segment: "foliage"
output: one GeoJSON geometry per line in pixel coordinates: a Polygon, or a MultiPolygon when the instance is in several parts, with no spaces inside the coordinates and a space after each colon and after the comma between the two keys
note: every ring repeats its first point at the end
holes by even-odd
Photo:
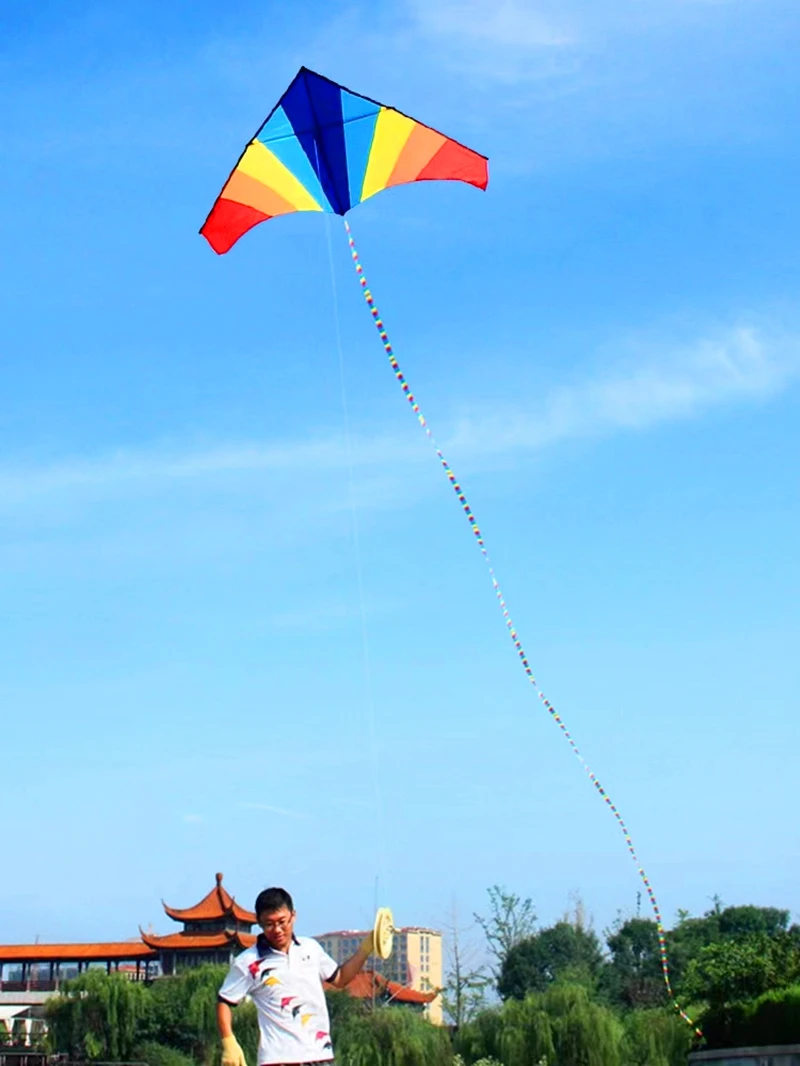
{"type": "MultiPolygon", "coordinates": [[[[139,1040],[164,1044],[190,1056],[197,1061],[210,1064],[216,1061],[218,1054],[218,1039],[216,1021],[217,994],[226,973],[225,966],[204,965],[183,971],[179,976],[161,978],[148,989],[149,1011],[139,1030],[139,1040]]],[[[240,1029],[246,1020],[236,1016],[234,1025],[238,1038],[240,1029]]],[[[255,1045],[252,1045],[253,1062],[255,1058],[255,1045]]]]}
{"type": "Polygon", "coordinates": [[[4,1019],[0,1019],[0,1047],[7,1046],[11,1041],[11,1036],[6,1023],[4,1019]]]}
{"type": "Polygon", "coordinates": [[[683,994],[692,998],[705,1000],[712,1010],[757,997],[770,990],[787,986],[800,979],[800,952],[792,937],[785,933],[775,938],[758,932],[739,939],[727,939],[708,945],[689,964],[682,988],[683,994]]]}
{"type": "Polygon", "coordinates": [[[495,961],[494,974],[498,976],[503,963],[509,952],[514,946],[534,933],[537,918],[530,897],[523,899],[515,894],[508,892],[503,886],[495,885],[487,890],[489,898],[490,912],[486,917],[475,914],[474,919],[483,931],[486,939],[488,949],[495,961]]]}
{"type": "Polygon", "coordinates": [[[768,991],[756,999],[710,1009],[703,1018],[703,1027],[709,1047],[714,1048],[776,1044],[791,1044],[800,1042],[800,983],[791,987],[768,991]]]}
{"type": "Polygon", "coordinates": [[[137,1045],[133,1053],[133,1059],[138,1063],[145,1063],[149,1066],[195,1066],[194,1060],[185,1054],[161,1043],[151,1041],[137,1045]]]}
{"type": "Polygon", "coordinates": [[[111,1060],[119,1061],[130,1058],[140,1028],[149,1008],[147,990],[143,985],[116,974],[108,975],[102,971],[90,971],[67,983],[62,995],[48,1001],[46,1008],[54,1050],[79,1058],[111,1060]]]}
{"type": "Polygon", "coordinates": [[[337,1029],[333,1031],[337,1062],[342,1066],[452,1066],[452,1048],[447,1030],[433,1025],[420,1015],[400,1007],[383,1007],[374,1011],[348,1012],[339,1017],[337,1029]]]}
{"type": "Polygon", "coordinates": [[[644,1009],[627,1012],[624,1019],[625,1030],[622,1042],[622,1060],[626,1066],[685,1066],[693,1038],[691,1030],[672,1008],[644,1009]]]}
{"type": "Polygon", "coordinates": [[[622,1026],[610,1010],[593,1001],[588,989],[579,985],[555,984],[542,993],[532,993],[522,1000],[510,998],[498,1009],[483,1012],[458,1035],[457,1043],[458,1050],[467,1062],[474,1063],[482,1059],[495,1059],[507,1066],[531,1066],[536,1063],[554,1062],[568,1066],[621,1066],[620,1051],[623,1033],[622,1026]]]}
{"type": "Polygon", "coordinates": [[[511,997],[522,999],[531,991],[541,992],[558,979],[568,979],[573,982],[593,986],[603,966],[603,960],[599,942],[594,932],[566,921],[562,921],[521,941],[511,948],[503,961],[497,985],[500,996],[505,1000],[511,997]]]}
{"type": "Polygon", "coordinates": [[[627,1008],[646,1008],[664,1004],[668,998],[661,965],[657,926],[655,921],[636,917],[617,924],[612,932],[605,934],[611,957],[603,972],[603,987],[611,1001],[627,1008]]]}
{"type": "Polygon", "coordinates": [[[447,929],[447,945],[448,967],[445,977],[445,984],[441,994],[443,1013],[456,1030],[485,1007],[486,991],[491,981],[484,965],[476,965],[474,955],[474,946],[465,943],[464,930],[458,927],[454,906],[452,923],[447,929]]]}

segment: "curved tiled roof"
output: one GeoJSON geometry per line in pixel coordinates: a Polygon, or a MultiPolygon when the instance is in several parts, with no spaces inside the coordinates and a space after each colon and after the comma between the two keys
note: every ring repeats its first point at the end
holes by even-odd
{"type": "Polygon", "coordinates": [[[145,959],[153,960],[157,958],[157,953],[140,940],[135,941],[62,944],[4,945],[0,947],[0,962],[38,962],[105,961],[145,959]]]}
{"type": "Polygon", "coordinates": [[[194,935],[181,932],[161,936],[141,931],[142,941],[156,952],[163,950],[185,950],[212,949],[233,946],[240,948],[252,947],[256,940],[256,936],[240,932],[221,932],[214,934],[200,934],[194,935]]]}
{"type": "MultiPolygon", "coordinates": [[[[422,992],[389,980],[377,972],[369,971],[360,971],[346,987],[346,991],[351,995],[360,999],[367,999],[372,997],[373,993],[379,996],[386,996],[393,1001],[399,1003],[409,1003],[426,1004],[431,1002],[437,997],[438,991],[422,992]]],[[[327,984],[328,988],[333,987],[327,984]]]]}
{"type": "Polygon", "coordinates": [[[208,921],[231,916],[242,922],[256,924],[256,915],[238,905],[235,900],[222,885],[223,873],[217,873],[215,887],[195,906],[185,909],[172,908],[162,901],[165,912],[171,918],[179,922],[196,921],[208,921]]]}

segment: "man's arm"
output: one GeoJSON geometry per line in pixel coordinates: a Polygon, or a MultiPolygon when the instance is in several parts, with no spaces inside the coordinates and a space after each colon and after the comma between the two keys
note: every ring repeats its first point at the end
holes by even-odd
{"type": "Polygon", "coordinates": [[[216,1016],[218,1028],[221,1039],[227,1038],[233,1036],[232,1027],[232,1011],[231,1007],[228,1003],[218,1000],[216,1008],[216,1016]]]}
{"type": "Polygon", "coordinates": [[[341,965],[329,983],[336,989],[344,989],[362,969],[373,950],[373,936],[371,932],[362,942],[355,954],[341,965]]]}
{"type": "Polygon", "coordinates": [[[247,1066],[246,1058],[241,1047],[233,1034],[232,1027],[232,1010],[230,1004],[218,999],[216,1011],[217,1023],[220,1035],[222,1048],[221,1061],[222,1066],[247,1066]]]}

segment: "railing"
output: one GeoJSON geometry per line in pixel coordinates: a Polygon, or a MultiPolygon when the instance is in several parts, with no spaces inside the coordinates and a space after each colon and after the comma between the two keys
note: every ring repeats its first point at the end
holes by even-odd
{"type": "Polygon", "coordinates": [[[28,1048],[16,1048],[0,1047],[0,1066],[47,1066],[47,1055],[41,1052],[35,1052],[28,1048]]]}
{"type": "MultiPolygon", "coordinates": [[[[74,973],[69,976],[62,976],[51,979],[39,978],[31,978],[24,981],[18,981],[0,980],[0,992],[24,993],[29,992],[56,992],[65,981],[73,980],[79,975],[74,973]]],[[[153,972],[152,968],[147,976],[143,967],[138,973],[134,970],[111,970],[112,974],[117,973],[131,981],[151,981],[160,975],[153,972]]],[[[98,971],[102,973],[106,972],[104,967],[96,967],[98,971]]],[[[83,973],[89,972],[85,969],[83,973]]]]}
{"type": "MultiPolygon", "coordinates": [[[[0,981],[0,992],[36,992],[57,991],[59,984],[59,979],[44,979],[35,978],[24,981],[0,981]]],[[[61,978],[62,981],[67,978],[61,978]]]]}

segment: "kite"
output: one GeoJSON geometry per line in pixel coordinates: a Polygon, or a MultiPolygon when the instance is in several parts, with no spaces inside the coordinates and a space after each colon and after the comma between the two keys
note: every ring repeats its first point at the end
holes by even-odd
{"type": "Polygon", "coordinates": [[[218,255],[227,252],[240,237],[257,224],[274,217],[298,211],[318,211],[341,215],[380,191],[404,183],[429,180],[459,180],[485,190],[488,182],[487,158],[392,108],[353,92],[303,67],[242,153],[200,231],[218,255]]]}
{"type": "Polygon", "coordinates": [[[681,1017],[703,1036],[673,997],[661,911],[652,886],[638,858],[628,828],[620,812],[584,758],[559,713],[539,687],[501,590],[478,523],[455,473],[439,447],[396,358],[384,324],[366,279],[346,213],[359,204],[390,187],[419,181],[454,180],[485,190],[488,184],[488,158],[395,109],[358,94],[303,66],[279,101],[245,147],[200,230],[214,251],[224,255],[251,228],[270,219],[299,211],[314,211],[342,215],[353,264],[366,302],[395,377],[432,446],[463,511],[486,564],[503,619],[526,676],[617,823],[646,891],[656,922],[662,972],[667,991],[681,1017]]]}

